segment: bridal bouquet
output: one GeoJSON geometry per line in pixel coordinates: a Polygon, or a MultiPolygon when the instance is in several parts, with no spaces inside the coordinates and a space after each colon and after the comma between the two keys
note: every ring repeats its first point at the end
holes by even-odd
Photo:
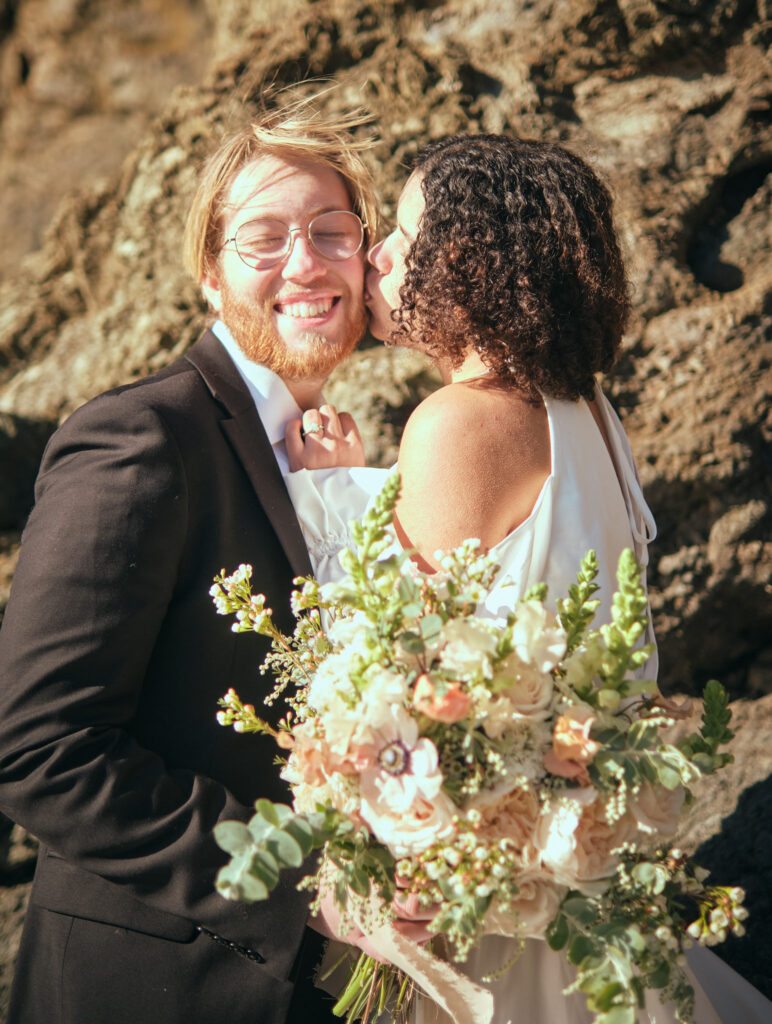
{"type": "MultiPolygon", "coordinates": [[[[706,687],[701,731],[673,745],[662,734],[685,711],[660,695],[654,683],[634,676],[652,652],[640,644],[646,628],[647,604],[638,564],[629,550],[620,558],[611,622],[594,629],[596,557],[589,552],[569,593],[550,614],[543,585],[526,592],[503,625],[474,616],[498,569],[472,540],[444,557],[440,573],[422,575],[404,552],[394,553],[388,530],[400,484],[393,476],[362,521],[353,525],[354,546],[340,555],[346,578],[320,587],[312,578],[297,579],[291,603],[298,623],[291,637],[277,631],[263,597],[251,593],[249,565],[217,577],[211,592],[219,613],[235,615],[234,631],[254,630],[271,638],[272,648],[262,667],[278,681],[269,703],[282,695],[289,709],[275,730],[231,689],[222,700],[218,721],[241,732],[268,732],[284,754],[281,772],[292,790],[293,808],[259,800],[252,821],[218,824],[215,839],[232,857],[216,881],[223,896],[251,901],[267,898],[284,866],[299,867],[315,848],[323,853],[304,883],[314,891],[315,907],[330,892],[345,916],[383,944],[385,966],[363,954],[334,1012],[348,1020],[370,1019],[387,1007],[395,1018],[406,1015],[411,981],[391,965],[392,900],[399,887],[435,913],[430,925],[459,962],[484,933],[544,939],[577,969],[572,989],[583,992],[597,1024],[633,1024],[647,989],[660,989],[680,1020],[690,1021],[694,995],[680,967],[690,936],[710,945],[743,928],[742,890],[704,886],[705,873],[670,845],[692,781],[732,760],[717,748],[731,738],[726,694],[715,680],[706,687]]],[[[442,1003],[439,993],[419,973],[418,983],[442,1003]]],[[[456,1020],[471,1019],[456,1005],[449,1010],[456,1020]]]]}

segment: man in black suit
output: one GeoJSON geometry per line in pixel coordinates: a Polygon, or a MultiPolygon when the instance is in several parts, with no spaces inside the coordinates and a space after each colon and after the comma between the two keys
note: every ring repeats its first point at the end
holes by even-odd
{"type": "Polygon", "coordinates": [[[249,561],[255,590],[264,593],[283,627],[291,627],[288,599],[294,575],[310,572],[307,552],[282,478],[288,468],[283,438],[287,421],[303,416],[309,445],[324,445],[324,431],[342,431],[334,411],[318,408],[327,374],[354,348],[364,328],[363,252],[375,219],[371,180],[343,121],[332,123],[302,107],[264,117],[221,146],[204,171],[188,224],[185,257],[218,319],[187,354],[158,374],[100,396],[72,414],[47,445],[0,640],[0,808],[42,840],[15,979],[9,1024],[297,1024],[328,1019],[323,997],[307,983],[315,948],[306,925],[307,899],[288,876],[267,901],[249,906],[226,901],[214,891],[215,875],[226,859],[211,835],[218,820],[250,818],[256,797],[286,801],[270,742],[236,735],[216,724],[217,700],[232,683],[256,705],[270,686],[257,671],[266,647],[256,635],[236,636],[214,610],[208,591],[216,572],[249,561]]]}

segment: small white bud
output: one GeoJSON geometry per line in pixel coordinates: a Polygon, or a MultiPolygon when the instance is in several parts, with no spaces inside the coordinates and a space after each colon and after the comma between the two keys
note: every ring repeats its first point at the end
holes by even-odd
{"type": "Polygon", "coordinates": [[[711,911],[710,917],[711,921],[710,929],[715,932],[725,927],[729,922],[729,918],[723,909],[719,908],[716,908],[711,911]]]}

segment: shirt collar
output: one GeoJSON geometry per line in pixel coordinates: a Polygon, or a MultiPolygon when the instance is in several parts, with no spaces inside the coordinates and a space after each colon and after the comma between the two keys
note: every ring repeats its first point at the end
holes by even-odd
{"type": "Polygon", "coordinates": [[[228,353],[245,383],[252,397],[269,440],[272,445],[283,442],[287,424],[290,420],[302,418],[302,412],[283,380],[270,369],[249,359],[244,353],[224,323],[217,319],[211,329],[228,353]]]}

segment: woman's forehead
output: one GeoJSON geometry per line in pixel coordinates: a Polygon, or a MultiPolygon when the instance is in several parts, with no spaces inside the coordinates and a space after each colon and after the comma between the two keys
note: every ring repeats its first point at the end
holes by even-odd
{"type": "Polygon", "coordinates": [[[421,186],[422,185],[423,175],[417,172],[413,172],[404,186],[398,202],[397,215],[398,225],[404,234],[414,238],[417,231],[425,206],[425,200],[421,186]]]}

